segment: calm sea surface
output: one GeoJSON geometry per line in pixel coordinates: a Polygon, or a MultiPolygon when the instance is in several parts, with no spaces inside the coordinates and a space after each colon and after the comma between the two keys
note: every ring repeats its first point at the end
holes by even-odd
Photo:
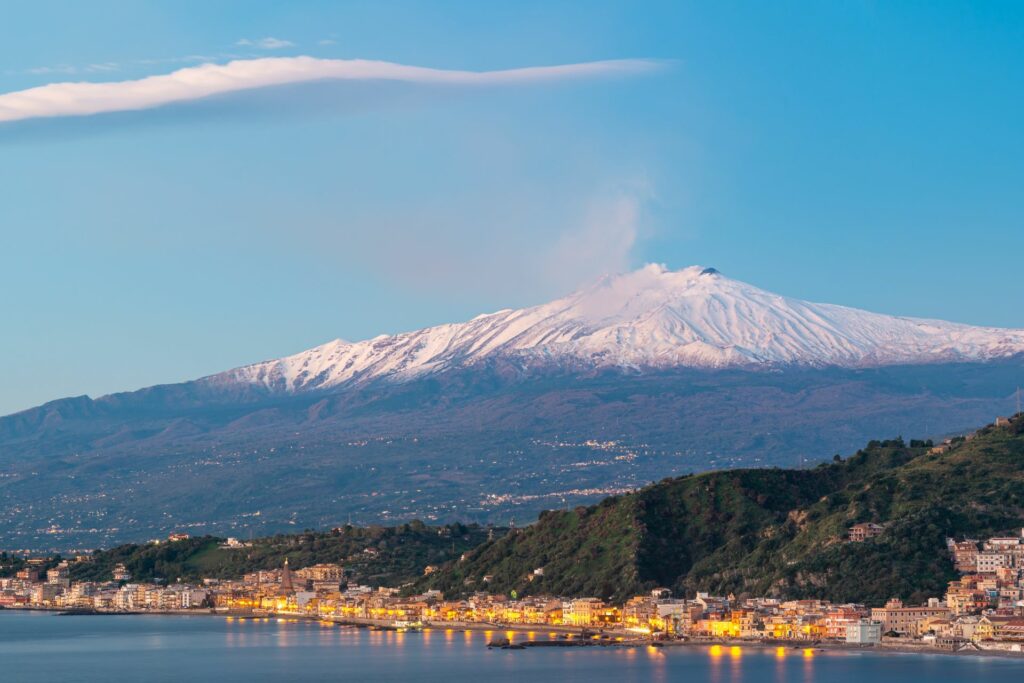
{"type": "Polygon", "coordinates": [[[885,655],[856,653],[783,651],[755,649],[667,648],[662,649],[564,648],[516,651],[486,650],[486,634],[439,630],[420,633],[371,632],[304,621],[232,621],[210,616],[61,616],[0,610],[0,679],[3,683],[73,681],[105,683],[111,681],[246,681],[372,681],[376,683],[395,681],[442,682],[462,681],[590,683],[668,681],[756,682],[903,683],[910,681],[1004,682],[1024,680],[1024,661],[931,655],[885,655]]]}

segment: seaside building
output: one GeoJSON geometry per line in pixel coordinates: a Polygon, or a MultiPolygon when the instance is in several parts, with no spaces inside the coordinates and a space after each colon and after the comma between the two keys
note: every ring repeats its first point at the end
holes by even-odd
{"type": "Polygon", "coordinates": [[[965,648],[1007,650],[1024,647],[1024,535],[997,537],[982,541],[946,539],[946,547],[959,566],[972,568],[950,584],[943,603],[931,598],[926,605],[908,606],[896,599],[874,609],[855,604],[835,605],[823,600],[782,600],[767,597],[739,598],[698,593],[693,600],[673,599],[669,590],[659,588],[616,605],[595,597],[563,598],[547,595],[518,596],[477,592],[462,599],[445,600],[441,592],[432,589],[411,597],[394,588],[342,583],[346,572],[340,564],[323,563],[293,570],[287,558],[279,569],[252,572],[237,580],[205,579],[195,585],[180,582],[169,585],[133,582],[123,563],[113,569],[114,582],[71,582],[68,564],[45,559],[0,580],[0,606],[56,609],[79,608],[106,611],[172,611],[205,608],[359,622],[401,628],[415,628],[424,625],[446,628],[480,628],[564,626],[626,640],[680,636],[760,640],[829,641],[869,646],[895,636],[922,646],[958,651],[965,648]],[[40,582],[39,570],[50,567],[40,582]]]}
{"type": "Polygon", "coordinates": [[[990,641],[995,640],[1013,642],[1024,642],[1024,617],[1018,616],[983,616],[978,622],[974,632],[973,641],[990,641]]]}
{"type": "Polygon", "coordinates": [[[59,564],[58,566],[47,571],[47,584],[60,586],[66,589],[70,586],[69,569],[68,563],[65,561],[59,564]]]}
{"type": "Polygon", "coordinates": [[[927,605],[913,606],[905,606],[899,599],[892,599],[883,608],[871,608],[871,620],[881,623],[883,634],[892,632],[903,635],[918,636],[921,632],[920,627],[922,622],[930,618],[950,616],[948,608],[939,604],[937,599],[931,599],[927,605]]]}
{"type": "Polygon", "coordinates": [[[852,644],[869,644],[873,645],[881,642],[882,632],[882,624],[878,622],[867,619],[862,619],[855,622],[847,624],[845,630],[845,642],[852,644]]]}
{"type": "Polygon", "coordinates": [[[622,621],[625,626],[633,630],[644,631],[650,631],[650,624],[657,614],[657,609],[655,599],[650,596],[637,596],[628,600],[623,607],[622,612],[622,621]]]}
{"type": "Polygon", "coordinates": [[[868,615],[868,611],[861,606],[845,605],[832,608],[826,611],[824,619],[825,636],[829,638],[842,639],[848,637],[848,626],[859,623],[864,617],[868,615]]]}
{"type": "Polygon", "coordinates": [[[603,601],[597,598],[582,598],[563,602],[562,607],[563,624],[586,627],[600,627],[621,622],[621,612],[618,608],[609,606],[603,601]]]}
{"type": "Polygon", "coordinates": [[[44,584],[34,584],[31,590],[31,602],[38,605],[47,606],[54,604],[55,600],[64,590],[62,586],[58,584],[42,583],[44,584]]]}

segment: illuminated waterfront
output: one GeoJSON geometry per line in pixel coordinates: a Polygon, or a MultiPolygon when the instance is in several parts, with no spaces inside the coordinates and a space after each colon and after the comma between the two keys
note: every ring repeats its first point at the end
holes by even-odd
{"type": "Polygon", "coordinates": [[[0,611],[0,655],[5,681],[30,682],[73,680],[85,683],[118,680],[172,681],[187,680],[248,681],[441,681],[486,679],[490,683],[519,681],[598,682],[660,681],[765,682],[775,683],[816,681],[889,683],[914,678],[931,681],[989,681],[1017,679],[1024,674],[1024,660],[944,655],[902,655],[738,646],[545,648],[522,651],[487,650],[485,644],[494,634],[441,629],[415,633],[361,630],[305,620],[265,619],[228,620],[210,616],[59,616],[52,614],[0,611]]]}

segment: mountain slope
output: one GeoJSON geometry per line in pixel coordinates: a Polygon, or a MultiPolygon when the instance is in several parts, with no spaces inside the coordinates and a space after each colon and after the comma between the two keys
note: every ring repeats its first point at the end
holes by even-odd
{"type": "Polygon", "coordinates": [[[282,391],[325,389],[382,380],[401,381],[485,362],[504,362],[518,368],[557,366],[572,368],[716,368],[789,365],[854,367],[993,360],[1024,352],[1024,331],[976,327],[932,320],[888,316],[835,305],[815,304],[776,295],[728,278],[713,269],[695,266],[672,272],[655,264],[634,272],[604,279],[570,296],[539,306],[478,316],[470,321],[354,343],[337,340],[293,356],[240,368],[206,379],[212,385],[250,384],[282,391]]]}
{"type": "MultiPolygon", "coordinates": [[[[123,564],[135,580],[150,582],[200,581],[205,578],[238,579],[248,572],[280,568],[286,559],[294,569],[322,563],[343,564],[349,580],[376,585],[398,586],[415,580],[422,576],[427,565],[441,564],[479,545],[487,539],[489,530],[473,525],[469,526],[458,524],[434,527],[415,522],[393,527],[355,527],[348,525],[328,531],[315,531],[251,539],[241,548],[224,547],[224,539],[210,536],[194,537],[173,542],[130,544],[95,551],[87,562],[72,562],[70,573],[72,581],[109,581],[116,565],[123,564]]],[[[0,554],[0,578],[13,576],[28,564],[25,557],[0,554]]],[[[59,563],[58,557],[52,557],[38,569],[43,573],[59,563]]]]}
{"type": "Polygon", "coordinates": [[[1007,427],[988,427],[946,453],[932,454],[926,446],[907,447],[902,441],[874,442],[851,458],[806,470],[761,469],[724,471],[667,480],[632,494],[608,499],[593,507],[543,513],[536,524],[481,546],[420,583],[456,594],[485,587],[494,592],[547,593],[622,599],[659,585],[691,594],[700,590],[880,603],[893,596],[916,601],[939,595],[954,576],[944,539],[952,535],[980,537],[1019,530],[1024,523],[1024,415],[1007,427]],[[845,542],[848,527],[865,520],[888,525],[883,535],[863,543],[845,542]],[[528,576],[543,566],[543,576],[528,576]]]}
{"type": "Polygon", "coordinates": [[[745,465],[792,465],[850,451],[878,434],[935,435],[961,432],[1012,410],[1014,389],[1024,384],[1024,356],[1017,354],[1019,333],[884,316],[781,298],[699,267],[673,272],[650,266],[543,306],[479,317],[471,322],[320,350],[180,384],[158,386],[93,399],[85,396],[54,401],[0,420],[0,547],[61,550],[143,540],[185,527],[196,534],[249,536],[354,521],[365,525],[413,519],[507,523],[510,517],[530,518],[547,507],[588,502],[668,476],[745,465]]]}

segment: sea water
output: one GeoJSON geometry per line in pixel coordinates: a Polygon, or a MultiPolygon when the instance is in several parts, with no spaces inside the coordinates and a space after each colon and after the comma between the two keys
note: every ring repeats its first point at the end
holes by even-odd
{"type": "MultiPolygon", "coordinates": [[[[439,629],[416,632],[371,631],[306,620],[242,620],[211,616],[126,615],[122,616],[61,616],[51,613],[0,610],[0,680],[4,683],[74,681],[84,683],[120,681],[213,681],[217,682],[364,681],[379,683],[406,681],[449,683],[456,681],[506,682],[611,683],[684,681],[726,683],[766,682],[903,683],[910,681],[973,682],[1024,680],[1024,660],[932,654],[898,654],[722,646],[644,647],[529,648],[524,650],[487,650],[486,643],[498,633],[439,629]]],[[[547,632],[517,633],[514,638],[548,638],[547,632]]]]}

